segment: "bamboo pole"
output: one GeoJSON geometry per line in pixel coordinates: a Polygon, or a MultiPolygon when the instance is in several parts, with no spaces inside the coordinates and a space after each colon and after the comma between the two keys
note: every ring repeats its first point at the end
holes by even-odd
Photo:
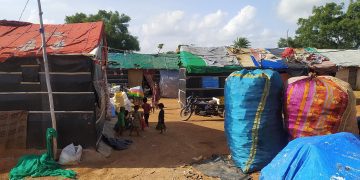
{"type": "MultiPolygon", "coordinates": [[[[53,127],[56,131],[57,130],[56,119],[54,109],[54,104],[53,99],[52,90],[50,82],[49,70],[47,54],[46,47],[45,31],[43,23],[42,15],[43,13],[41,8],[41,4],[40,0],[37,0],[38,4],[39,15],[40,27],[40,31],[42,39],[42,48],[44,64],[45,75],[46,83],[48,94],[50,108],[50,112],[52,124],[52,129],[53,127]]],[[[53,147],[54,159],[56,159],[57,151],[57,140],[55,137],[53,140],[53,147]]]]}

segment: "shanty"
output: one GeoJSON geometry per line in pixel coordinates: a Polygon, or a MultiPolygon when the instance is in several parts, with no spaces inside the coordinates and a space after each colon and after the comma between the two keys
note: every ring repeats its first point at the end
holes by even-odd
{"type": "Polygon", "coordinates": [[[178,2],[173,0],[164,1],[156,0],[150,2],[145,0],[126,2],[112,0],[101,2],[90,1],[14,0],[1,2],[0,37],[0,179],[16,180],[33,178],[40,179],[157,179],[212,180],[259,179],[263,180],[360,179],[360,8],[360,0],[338,1],[333,0],[323,1],[277,0],[273,1],[249,0],[232,2],[228,0],[212,2],[203,0],[178,2]]]}

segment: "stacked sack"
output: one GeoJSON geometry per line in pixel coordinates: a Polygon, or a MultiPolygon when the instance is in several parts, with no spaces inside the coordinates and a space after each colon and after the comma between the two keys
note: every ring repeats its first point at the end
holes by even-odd
{"type": "Polygon", "coordinates": [[[268,164],[287,143],[287,136],[283,128],[282,107],[283,83],[279,74],[271,70],[262,70],[258,69],[253,71],[244,70],[232,73],[226,80],[225,91],[225,106],[226,110],[225,125],[225,131],[229,147],[235,164],[243,170],[243,172],[247,173],[259,170],[268,164]]]}
{"type": "Polygon", "coordinates": [[[329,76],[302,76],[300,77],[290,78],[286,89],[285,98],[285,123],[291,139],[294,139],[299,137],[332,134],[337,132],[344,131],[351,132],[358,135],[358,130],[356,122],[356,100],[352,90],[349,84],[336,78],[329,76]]]}

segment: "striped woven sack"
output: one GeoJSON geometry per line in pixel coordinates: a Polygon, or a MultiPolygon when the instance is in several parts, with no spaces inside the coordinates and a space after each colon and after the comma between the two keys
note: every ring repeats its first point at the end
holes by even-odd
{"type": "Polygon", "coordinates": [[[287,84],[285,98],[285,123],[291,138],[292,139],[299,137],[331,134],[342,131],[352,132],[357,134],[358,132],[356,121],[356,100],[353,92],[349,84],[337,78],[329,76],[320,76],[316,77],[304,76],[299,77],[290,78],[287,84]]]}
{"type": "Polygon", "coordinates": [[[287,143],[287,137],[283,126],[282,109],[283,83],[280,76],[277,72],[270,70],[262,70],[258,69],[253,71],[243,70],[234,72],[226,79],[225,92],[225,106],[226,110],[225,125],[225,132],[227,137],[227,141],[234,161],[237,167],[241,168],[243,172],[248,173],[259,170],[268,164],[287,143]]]}

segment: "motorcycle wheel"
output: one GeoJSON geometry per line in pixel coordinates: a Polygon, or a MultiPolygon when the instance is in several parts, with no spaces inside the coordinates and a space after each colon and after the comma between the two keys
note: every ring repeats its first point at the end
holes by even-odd
{"type": "Polygon", "coordinates": [[[190,110],[192,109],[187,108],[183,108],[180,112],[180,118],[181,116],[182,121],[186,121],[189,120],[193,113],[194,112],[190,110]]]}
{"type": "Polygon", "coordinates": [[[219,112],[219,117],[224,118],[225,118],[225,110],[221,111],[223,112],[219,112]]]}

